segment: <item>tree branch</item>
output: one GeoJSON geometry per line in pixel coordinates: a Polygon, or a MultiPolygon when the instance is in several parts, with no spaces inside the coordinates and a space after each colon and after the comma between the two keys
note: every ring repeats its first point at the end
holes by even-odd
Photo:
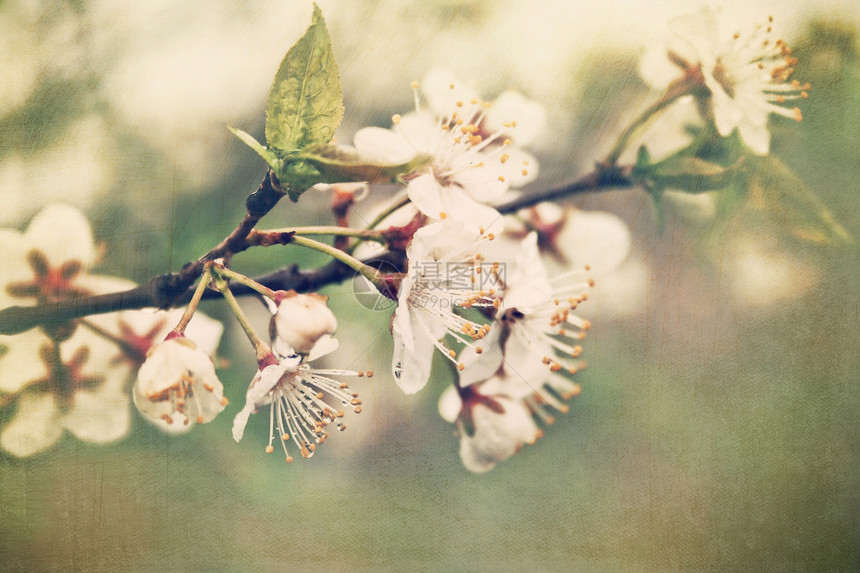
{"type": "MultiPolygon", "coordinates": [[[[236,228],[215,247],[195,261],[187,263],[178,273],[168,273],[154,277],[144,285],[127,291],[93,296],[80,296],[57,302],[47,302],[31,307],[9,307],[0,311],[0,334],[16,334],[38,326],[51,326],[84,316],[149,307],[166,309],[186,304],[193,296],[193,286],[207,261],[230,257],[254,245],[286,244],[291,241],[292,233],[281,233],[276,240],[266,233],[253,231],[255,226],[263,216],[270,211],[284,194],[274,174],[269,171],[257,191],[250,195],[247,202],[248,212],[236,228]]],[[[522,196],[498,207],[500,213],[507,214],[542,202],[612,187],[626,187],[633,184],[629,176],[631,167],[618,167],[601,164],[593,172],[574,182],[563,186],[522,196]]],[[[339,261],[334,260],[316,269],[303,271],[293,265],[256,278],[256,281],[274,290],[316,291],[325,286],[342,282],[355,275],[355,271],[339,261]]],[[[370,266],[403,269],[405,265],[405,254],[401,251],[394,251],[364,262],[370,266]]],[[[237,296],[256,294],[253,290],[243,285],[235,284],[230,290],[237,296]]],[[[204,299],[221,297],[219,293],[208,289],[204,295],[204,299]]]]}
{"type": "Polygon", "coordinates": [[[612,187],[628,187],[634,184],[630,177],[631,167],[621,167],[598,164],[594,171],[576,181],[557,188],[522,195],[511,201],[498,206],[497,210],[503,214],[511,214],[521,209],[533,206],[541,202],[550,201],[586,192],[600,191],[612,187]]]}

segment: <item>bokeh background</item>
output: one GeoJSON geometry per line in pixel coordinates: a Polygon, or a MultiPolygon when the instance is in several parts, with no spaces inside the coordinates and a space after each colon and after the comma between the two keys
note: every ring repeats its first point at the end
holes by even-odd
{"type": "MultiPolygon", "coordinates": [[[[585,390],[542,439],[484,476],[462,470],[452,427],[436,415],[436,402],[446,383],[446,363],[436,364],[439,380],[416,396],[403,396],[387,374],[391,353],[387,312],[374,312],[356,304],[349,284],[327,290],[339,319],[340,350],[333,365],[376,370],[375,378],[356,384],[367,407],[344,434],[332,437],[312,460],[286,465],[262,452],[268,427],[254,419],[241,445],[230,439],[231,411],[185,436],[165,436],[138,417],[129,438],[104,448],[65,438],[51,451],[30,459],[0,458],[0,556],[5,570],[206,571],[322,570],[849,571],[860,567],[858,472],[860,268],[857,246],[802,239],[804,218],[781,219],[779,206],[751,202],[717,218],[714,200],[670,200],[661,233],[646,194],[622,189],[575,199],[573,206],[614,212],[630,225],[634,246],[623,275],[585,312],[596,324],[585,346],[589,367],[579,379],[585,390]]],[[[6,0],[0,6],[0,225],[21,228],[45,204],[59,200],[84,208],[106,250],[100,272],[143,281],[200,255],[233,227],[265,169],[259,159],[226,132],[228,122],[261,137],[265,96],[279,61],[310,21],[311,4],[302,0],[147,2],[6,0]]],[[[690,2],[436,1],[420,2],[320,0],[343,78],[346,112],[342,141],[363,124],[387,125],[391,114],[411,108],[409,82],[442,65],[491,96],[511,87],[544,104],[551,120],[536,149],[543,173],[532,189],[556,185],[586,171],[649,93],[637,74],[638,59],[649,44],[660,40],[669,17],[696,7],[690,2]]],[[[860,70],[857,1],[727,2],[724,10],[741,25],[773,15],[800,62],[796,75],[814,85],[801,124],[775,121],[772,152],[794,170],[852,236],[860,235],[860,70]]],[[[238,405],[255,367],[241,335],[231,324],[222,342],[226,395],[238,405]]],[[[315,265],[322,259],[288,248],[237,256],[236,267],[251,274],[290,264],[315,265]]],[[[268,219],[270,225],[327,223],[325,196],[305,196],[297,206],[284,201],[268,219]]],[[[206,304],[205,312],[229,320],[218,304],[206,304]]]]}

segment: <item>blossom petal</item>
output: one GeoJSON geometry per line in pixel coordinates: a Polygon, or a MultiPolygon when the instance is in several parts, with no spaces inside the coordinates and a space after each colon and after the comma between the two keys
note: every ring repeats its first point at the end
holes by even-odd
{"type": "Polygon", "coordinates": [[[0,447],[14,456],[25,457],[39,453],[49,448],[62,436],[63,430],[57,419],[58,413],[58,407],[52,394],[45,392],[25,392],[19,398],[16,413],[0,434],[0,447]]]}
{"type": "Polygon", "coordinates": [[[269,393],[287,372],[295,372],[300,364],[300,358],[291,359],[283,359],[277,364],[270,365],[257,372],[246,393],[246,402],[243,408],[234,419],[232,433],[234,439],[237,443],[242,439],[246,425],[251,414],[256,412],[258,408],[265,404],[269,393]]]}
{"type": "Polygon", "coordinates": [[[543,107],[538,103],[528,99],[518,92],[506,91],[493,101],[492,106],[488,111],[485,120],[489,132],[501,131],[510,135],[516,145],[520,146],[527,145],[533,142],[546,125],[546,113],[543,107]],[[504,127],[505,122],[516,122],[516,127],[504,127]]]}
{"type": "Polygon", "coordinates": [[[46,377],[48,373],[44,363],[40,358],[39,350],[42,345],[50,343],[50,339],[42,333],[41,329],[33,329],[14,336],[0,335],[0,388],[0,392],[7,393],[14,393],[19,391],[29,383],[46,377]]]}
{"type": "Polygon", "coordinates": [[[517,257],[507,272],[511,273],[506,277],[506,281],[509,286],[503,299],[503,309],[509,309],[515,308],[526,312],[549,301],[552,293],[552,286],[549,281],[548,272],[541,258],[537,243],[537,233],[531,232],[523,240],[517,257]]]}
{"type": "Polygon", "coordinates": [[[538,429],[529,412],[523,404],[506,398],[494,396],[494,400],[503,408],[504,412],[498,413],[480,403],[473,406],[472,415],[475,430],[473,436],[461,435],[460,452],[461,461],[468,470],[477,473],[483,473],[493,468],[497,462],[505,460],[517,452],[520,446],[525,443],[531,443],[537,438],[538,429]]]}
{"type": "Polygon", "coordinates": [[[405,137],[391,130],[375,127],[366,127],[358,131],[353,138],[354,145],[363,160],[388,165],[396,165],[406,163],[413,159],[418,153],[405,137]]]}
{"type": "Polygon", "coordinates": [[[43,253],[52,267],[59,268],[68,262],[77,261],[85,268],[91,267],[95,262],[96,252],[92,231],[86,217],[76,208],[62,204],[53,204],[43,209],[31,222],[25,234],[28,250],[35,249],[43,253]]]}
{"type": "Polygon", "coordinates": [[[405,394],[415,394],[425,386],[429,378],[435,346],[434,340],[426,329],[420,327],[412,328],[413,338],[407,339],[398,327],[393,330],[394,348],[392,363],[393,374],[398,385],[405,394]]]}
{"type": "Polygon", "coordinates": [[[757,125],[751,122],[743,121],[738,126],[739,131],[741,138],[746,146],[757,155],[767,155],[769,151],[770,135],[766,125],[757,125]]]}
{"type": "Polygon", "coordinates": [[[129,398],[126,393],[116,389],[107,387],[94,392],[82,391],[76,393],[74,397],[74,404],[70,412],[64,416],[61,422],[64,427],[79,439],[83,441],[100,444],[115,441],[123,437],[128,433],[131,421],[129,398]]]}
{"type": "Polygon", "coordinates": [[[420,88],[431,110],[436,114],[444,117],[450,114],[458,101],[469,102],[478,98],[478,93],[470,86],[465,85],[452,73],[448,70],[443,68],[435,68],[429,71],[422,80],[420,88]]]}
{"type": "Polygon", "coordinates": [[[496,324],[485,337],[480,340],[479,345],[482,349],[480,355],[468,347],[464,348],[458,360],[465,367],[459,373],[459,385],[463,387],[485,381],[496,373],[502,365],[504,357],[500,339],[501,331],[501,325],[496,324]]]}
{"type": "Polygon", "coordinates": [[[449,386],[442,394],[439,399],[438,408],[439,413],[442,418],[451,423],[455,423],[462,409],[462,400],[457,389],[453,386],[449,386]]]}
{"type": "Polygon", "coordinates": [[[575,210],[569,213],[567,221],[558,236],[558,244],[571,266],[578,267],[589,265],[595,275],[602,275],[615,269],[627,258],[631,247],[631,234],[626,224],[619,218],[611,213],[596,211],[575,210]]]}

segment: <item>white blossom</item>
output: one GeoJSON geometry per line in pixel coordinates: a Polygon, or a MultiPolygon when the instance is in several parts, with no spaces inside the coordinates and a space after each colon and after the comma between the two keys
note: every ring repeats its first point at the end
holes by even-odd
{"type": "MultiPolygon", "coordinates": [[[[731,34],[727,33],[713,9],[704,6],[700,11],[673,19],[669,25],[674,36],[666,53],[670,62],[689,75],[700,74],[701,79],[711,96],[715,125],[722,136],[729,136],[736,128],[745,145],[756,154],[765,155],[769,152],[770,136],[767,126],[768,116],[772,113],[800,121],[802,117],[798,107],[789,108],[781,106],[788,101],[808,97],[809,85],[790,79],[797,61],[784,41],[772,37],[772,19],[753,28],[731,34]]],[[[653,51],[646,54],[641,67],[645,79],[657,87],[664,87],[673,77],[667,65],[661,64],[653,51]]],[[[677,69],[674,78],[680,75],[677,69]]]]}
{"type": "Polygon", "coordinates": [[[14,395],[16,407],[13,417],[0,432],[0,447],[12,455],[23,457],[40,453],[55,444],[66,429],[79,440],[101,444],[115,441],[126,435],[130,426],[129,397],[125,388],[130,372],[128,365],[114,362],[116,348],[112,343],[84,328],[78,328],[72,337],[58,345],[45,337],[35,348],[36,359],[25,365],[20,363],[18,375],[24,382],[21,391],[14,395]]]}
{"type": "Polygon", "coordinates": [[[456,424],[460,438],[459,455],[465,468],[476,473],[482,473],[493,469],[497,463],[511,457],[526,443],[532,444],[541,434],[527,406],[522,400],[510,395],[511,385],[510,379],[503,375],[496,375],[478,386],[470,386],[463,388],[449,387],[439,400],[439,412],[445,420],[456,424]]]}
{"type": "Polygon", "coordinates": [[[456,353],[438,340],[448,333],[462,344],[476,352],[479,347],[476,342],[488,334],[491,327],[464,318],[456,311],[469,308],[498,308],[501,302],[500,265],[490,257],[489,242],[495,238],[494,234],[470,231],[454,221],[445,221],[418,229],[407,249],[408,271],[399,288],[398,303],[392,322],[392,332],[394,340],[393,373],[401,389],[408,394],[417,392],[427,383],[435,347],[460,368],[465,367],[455,360],[456,353]]]}
{"type": "Polygon", "coordinates": [[[509,188],[524,185],[537,176],[537,162],[531,155],[515,146],[514,142],[522,131],[524,140],[532,139],[543,126],[544,119],[541,107],[517,94],[507,93],[500,99],[498,113],[492,104],[481,100],[472,91],[464,88],[442,70],[429,73],[422,89],[429,104],[429,111],[423,108],[414,82],[416,112],[393,116],[394,127],[390,130],[374,127],[365,128],[356,133],[354,143],[360,155],[368,160],[391,164],[402,164],[421,156],[429,159],[420,169],[405,176],[409,198],[422,213],[435,220],[451,218],[470,226],[499,230],[502,218],[490,205],[501,201],[509,188]]]}
{"type": "Polygon", "coordinates": [[[182,335],[164,341],[149,350],[146,360],[140,368],[133,390],[134,402],[140,412],[152,420],[162,420],[169,425],[187,426],[193,423],[200,424],[212,421],[227,405],[227,400],[223,395],[223,386],[217,376],[212,359],[191,340],[182,335]]]}
{"type": "Polygon", "coordinates": [[[273,453],[275,440],[280,443],[287,462],[294,461],[286,444],[291,440],[304,458],[310,458],[316,450],[328,437],[327,426],[334,424],[339,431],[346,430],[343,420],[347,408],[358,414],[362,409],[358,394],[351,391],[348,385],[333,378],[373,376],[373,372],[360,372],[338,369],[315,369],[306,364],[300,356],[280,357],[277,362],[261,365],[247,390],[245,407],[234,417],[233,436],[237,442],[241,440],[250,416],[264,406],[269,406],[269,439],[266,449],[266,453],[273,453]]]}
{"type": "MultiPolygon", "coordinates": [[[[56,302],[75,297],[125,290],[133,287],[134,283],[127,280],[91,274],[89,270],[97,261],[97,250],[89,224],[82,212],[67,205],[55,204],[46,207],[35,216],[24,233],[11,229],[0,229],[0,242],[3,246],[3,255],[0,259],[0,309],[12,306],[31,306],[45,302],[56,302]]],[[[41,329],[32,329],[14,336],[0,335],[0,393],[13,394],[21,390],[32,379],[30,365],[40,360],[39,349],[51,340],[41,329]]],[[[115,324],[118,314],[112,313],[90,317],[91,322],[101,325],[115,324]]],[[[114,346],[111,355],[116,355],[114,346]]]]}

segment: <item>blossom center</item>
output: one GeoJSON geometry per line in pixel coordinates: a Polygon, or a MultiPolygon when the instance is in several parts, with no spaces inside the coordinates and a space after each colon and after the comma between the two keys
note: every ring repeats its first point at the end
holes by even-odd
{"type": "Polygon", "coordinates": [[[7,293],[14,297],[21,298],[36,298],[37,300],[54,302],[75,296],[80,296],[88,293],[73,286],[74,279],[80,274],[83,267],[81,262],[76,260],[68,261],[58,268],[50,266],[46,256],[41,251],[33,249],[28,253],[27,259],[33,273],[33,280],[11,283],[6,287],[7,293]]]}

